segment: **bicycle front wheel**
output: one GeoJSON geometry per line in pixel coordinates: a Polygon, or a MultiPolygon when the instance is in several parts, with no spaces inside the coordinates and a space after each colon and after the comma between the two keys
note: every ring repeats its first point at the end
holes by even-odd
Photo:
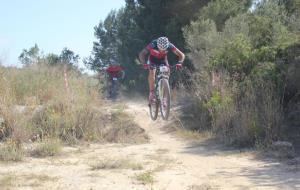
{"type": "Polygon", "coordinates": [[[117,96],[117,81],[112,81],[111,92],[111,98],[112,100],[116,100],[117,96]]]}
{"type": "Polygon", "coordinates": [[[155,121],[157,119],[159,107],[159,103],[156,101],[157,102],[149,103],[150,116],[153,121],[155,121]]]}
{"type": "Polygon", "coordinates": [[[169,116],[170,108],[170,90],[169,83],[167,79],[161,79],[160,84],[159,93],[160,105],[160,109],[162,117],[165,120],[167,120],[169,116]]]}

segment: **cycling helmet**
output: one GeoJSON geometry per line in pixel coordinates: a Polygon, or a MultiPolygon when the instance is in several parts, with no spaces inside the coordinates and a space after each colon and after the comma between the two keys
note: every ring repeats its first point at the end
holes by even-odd
{"type": "Polygon", "coordinates": [[[110,61],[110,65],[113,66],[118,66],[120,64],[114,59],[110,58],[109,61],[110,61]]]}
{"type": "Polygon", "coordinates": [[[157,45],[159,49],[166,50],[169,46],[169,41],[167,37],[159,37],[157,41],[157,45]]]}

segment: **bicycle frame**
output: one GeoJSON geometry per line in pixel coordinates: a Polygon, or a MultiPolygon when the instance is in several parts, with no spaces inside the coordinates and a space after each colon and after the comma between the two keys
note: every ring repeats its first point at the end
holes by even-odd
{"type": "Polygon", "coordinates": [[[163,65],[156,65],[155,68],[156,69],[155,76],[155,102],[149,102],[150,114],[152,120],[156,120],[159,109],[160,111],[163,119],[166,120],[168,119],[170,108],[170,90],[169,83],[170,71],[170,67],[163,65]]]}
{"type": "Polygon", "coordinates": [[[108,89],[108,97],[114,100],[117,98],[119,89],[120,81],[122,78],[123,80],[125,76],[125,72],[124,71],[120,71],[118,74],[118,76],[110,77],[112,76],[107,75],[108,89]]]}
{"type": "Polygon", "coordinates": [[[161,94],[159,94],[160,91],[159,90],[161,87],[161,82],[159,82],[163,79],[165,79],[169,80],[170,73],[169,70],[170,70],[169,67],[165,66],[156,66],[155,81],[155,86],[156,100],[159,101],[160,101],[159,97],[161,97],[161,94]]]}

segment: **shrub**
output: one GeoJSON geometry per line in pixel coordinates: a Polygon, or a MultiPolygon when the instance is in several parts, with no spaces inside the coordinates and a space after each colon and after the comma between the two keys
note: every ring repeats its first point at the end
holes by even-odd
{"type": "Polygon", "coordinates": [[[11,139],[8,139],[0,148],[0,160],[5,161],[21,161],[25,154],[25,152],[20,141],[11,139]]]}
{"type": "Polygon", "coordinates": [[[140,182],[145,185],[148,184],[152,184],[154,183],[154,179],[153,172],[151,171],[147,171],[145,172],[144,172],[140,174],[136,175],[136,179],[140,182]]]}
{"type": "MultiPolygon", "coordinates": [[[[51,67],[39,63],[21,69],[11,68],[4,68],[0,67],[0,71],[2,75],[0,78],[0,85],[4,90],[0,92],[0,116],[5,121],[1,126],[0,138],[15,136],[20,136],[20,131],[30,131],[26,136],[36,138],[37,136],[42,139],[46,137],[58,137],[65,141],[74,142],[74,139],[79,139],[83,138],[85,129],[90,127],[90,121],[93,116],[93,106],[99,106],[101,103],[97,89],[90,85],[90,78],[73,70],[67,70],[68,88],[66,88],[63,70],[61,66],[51,67]],[[20,111],[14,108],[23,106],[24,109],[20,111]]],[[[23,137],[22,140],[28,140],[23,137]]]]}
{"type": "Polygon", "coordinates": [[[234,41],[226,41],[223,47],[219,49],[210,63],[213,69],[217,70],[221,70],[225,69],[232,77],[239,77],[238,79],[246,75],[250,72],[253,67],[253,64],[251,60],[252,53],[252,49],[250,41],[249,41],[242,35],[238,35],[232,40],[234,41]]]}
{"type": "Polygon", "coordinates": [[[106,159],[98,160],[90,164],[91,170],[108,169],[126,169],[139,170],[143,169],[143,166],[141,164],[133,162],[129,160],[125,159],[112,159],[104,158],[106,159]]]}
{"type": "Polygon", "coordinates": [[[51,139],[47,138],[49,139],[45,139],[41,142],[30,152],[31,156],[40,157],[53,156],[57,154],[61,151],[61,144],[59,140],[57,139],[51,139]]]}

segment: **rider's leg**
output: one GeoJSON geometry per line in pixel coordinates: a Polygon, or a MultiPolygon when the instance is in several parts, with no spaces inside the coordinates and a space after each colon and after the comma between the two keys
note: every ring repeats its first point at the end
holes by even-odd
{"type": "Polygon", "coordinates": [[[151,70],[150,68],[148,78],[149,85],[149,89],[150,91],[154,91],[155,76],[155,69],[151,70]]]}
{"type": "Polygon", "coordinates": [[[109,77],[109,80],[107,82],[107,87],[108,95],[108,99],[110,99],[112,94],[111,88],[112,84],[112,81],[109,77]]]}
{"type": "Polygon", "coordinates": [[[152,101],[155,97],[154,89],[155,87],[155,71],[157,70],[153,69],[151,69],[150,68],[148,77],[149,89],[150,93],[149,94],[149,101],[152,101]]]}
{"type": "Polygon", "coordinates": [[[115,86],[116,88],[115,84],[116,85],[114,80],[112,80],[111,83],[111,97],[112,99],[116,98],[115,95],[116,97],[116,92],[115,89],[116,91],[115,86]]]}

